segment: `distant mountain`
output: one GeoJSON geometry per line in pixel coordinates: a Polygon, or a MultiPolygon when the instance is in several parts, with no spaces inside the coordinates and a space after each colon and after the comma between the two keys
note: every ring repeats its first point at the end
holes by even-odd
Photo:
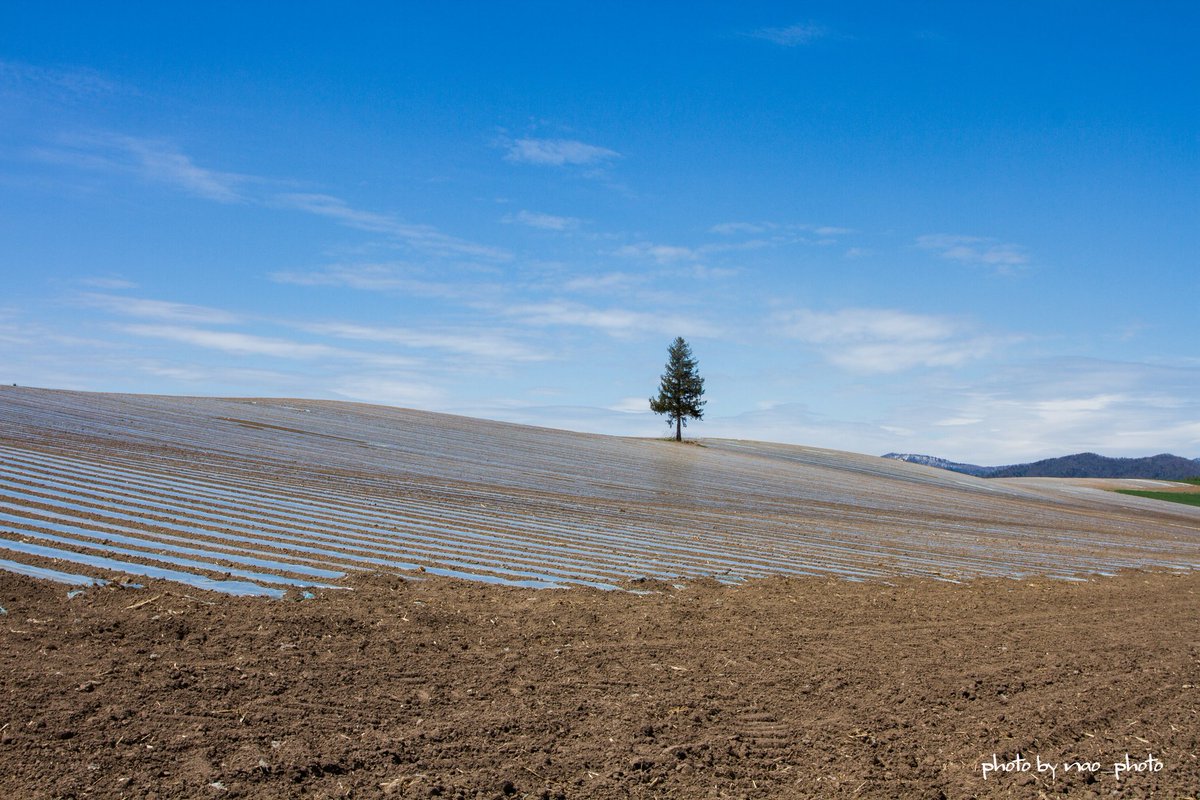
{"type": "Polygon", "coordinates": [[[1109,478],[1146,478],[1166,480],[1177,480],[1200,476],[1200,461],[1185,458],[1169,454],[1163,454],[1140,458],[1111,458],[1092,453],[1082,453],[1073,455],[999,468],[988,477],[1086,477],[1109,478]]]}
{"type": "Polygon", "coordinates": [[[990,476],[992,472],[998,468],[955,462],[929,455],[915,454],[887,453],[883,457],[952,471],[980,477],[990,476]]]}
{"type": "Polygon", "coordinates": [[[954,462],[928,455],[888,453],[884,457],[948,470],[981,477],[1013,477],[1138,478],[1168,480],[1178,480],[1200,476],[1200,459],[1189,459],[1169,454],[1163,454],[1140,458],[1111,458],[1092,453],[1082,453],[1024,464],[990,467],[954,462]]]}

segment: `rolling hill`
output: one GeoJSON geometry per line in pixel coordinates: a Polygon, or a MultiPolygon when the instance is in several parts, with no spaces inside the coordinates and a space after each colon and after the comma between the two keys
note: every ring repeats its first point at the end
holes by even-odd
{"type": "Polygon", "coordinates": [[[1022,477],[1098,478],[1180,480],[1200,477],[1200,459],[1189,459],[1170,454],[1163,454],[1139,458],[1114,458],[1086,452],[1027,463],[1003,466],[984,466],[955,462],[934,456],[915,454],[887,453],[883,457],[981,477],[1017,478],[1022,477]]]}
{"type": "Polygon", "coordinates": [[[705,440],[696,444],[590,435],[399,409],[329,401],[194,398],[101,394],[5,387],[0,390],[0,568],[76,584],[126,574],[163,578],[233,593],[275,596],[309,585],[335,586],[349,573],[377,570],[447,575],[516,586],[625,586],[630,579],[712,575],[725,582],[775,573],[865,579],[914,576],[960,579],[978,576],[1071,575],[1133,567],[1193,568],[1200,563],[1200,510],[1082,488],[980,479],[876,457],[797,446],[730,440],[705,440]]]}
{"type": "Polygon", "coordinates": [[[1200,462],[1169,454],[1138,458],[1111,458],[1088,452],[1023,464],[995,468],[988,477],[1135,478],[1165,480],[1181,480],[1200,476],[1200,462]]]}

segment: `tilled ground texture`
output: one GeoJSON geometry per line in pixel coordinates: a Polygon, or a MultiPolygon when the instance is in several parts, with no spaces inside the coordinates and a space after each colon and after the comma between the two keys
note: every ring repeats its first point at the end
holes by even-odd
{"type": "Polygon", "coordinates": [[[377,570],[467,578],[513,586],[614,588],[630,578],[714,577],[728,583],[775,574],[884,580],[899,576],[957,579],[1046,575],[1066,578],[1131,569],[1189,570],[1200,563],[1200,508],[1104,491],[1074,482],[987,480],[878,457],[791,445],[716,439],[693,443],[589,435],[400,409],[323,401],[153,397],[0,387],[0,569],[85,584],[105,572],[128,573],[239,593],[279,596],[314,582],[338,586],[345,575],[377,570]]]}
{"type": "Polygon", "coordinates": [[[372,573],[356,577],[351,591],[292,592],[283,600],[236,598],[153,581],[143,589],[94,587],[68,600],[66,587],[0,573],[0,676],[0,787],[8,798],[73,797],[187,798],[382,797],[690,798],[703,797],[1190,797],[1200,785],[1200,574],[1128,573],[1086,581],[982,579],[958,585],[915,579],[868,583],[796,578],[764,578],[735,588],[707,582],[632,585],[636,591],[532,590],[437,579],[414,581],[372,573]],[[1015,767],[983,776],[984,764],[1015,767]]]}

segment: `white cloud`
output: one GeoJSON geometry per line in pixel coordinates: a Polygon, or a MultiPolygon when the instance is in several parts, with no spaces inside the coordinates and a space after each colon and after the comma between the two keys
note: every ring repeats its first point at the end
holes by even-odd
{"type": "Polygon", "coordinates": [[[570,292],[597,292],[626,291],[647,281],[645,276],[624,272],[610,272],[601,274],[577,276],[566,280],[561,286],[562,290],[570,292]]]}
{"type": "Polygon", "coordinates": [[[279,206],[295,209],[334,220],[348,227],[389,236],[419,250],[436,255],[477,257],[495,260],[508,260],[512,255],[501,249],[477,244],[446,235],[430,225],[406,223],[391,215],[353,208],[340,198],[325,194],[286,193],[273,196],[273,202],[279,206]]]}
{"type": "Polygon", "coordinates": [[[352,400],[410,408],[441,410],[445,405],[445,393],[436,386],[408,376],[370,375],[354,375],[334,379],[332,386],[333,393],[352,400]]]}
{"type": "Polygon", "coordinates": [[[684,260],[695,260],[698,256],[698,251],[689,247],[653,244],[645,242],[622,246],[615,251],[617,256],[635,258],[646,258],[651,259],[661,264],[666,264],[684,260]]]}
{"type": "Polygon", "coordinates": [[[884,309],[853,308],[834,312],[819,312],[803,309],[792,313],[783,326],[785,334],[813,343],[889,340],[912,341],[943,339],[952,335],[957,327],[947,319],[884,309]]]}
{"type": "Polygon", "coordinates": [[[158,319],[180,322],[211,324],[231,324],[240,320],[237,316],[223,310],[200,306],[150,299],[94,293],[88,293],[80,296],[80,302],[88,306],[127,316],[158,319]]]}
{"type": "MultiPolygon", "coordinates": [[[[33,362],[56,360],[65,355],[70,359],[79,357],[81,353],[93,348],[100,349],[107,347],[107,343],[92,336],[85,337],[65,333],[48,320],[39,317],[36,321],[25,318],[28,312],[14,307],[0,307],[0,344],[15,345],[9,352],[0,353],[0,363],[23,360],[33,362]]],[[[87,364],[92,357],[89,353],[83,357],[81,364],[87,364]]]]}
{"type": "Polygon", "coordinates": [[[366,326],[349,323],[321,323],[303,326],[307,331],[346,339],[390,343],[417,349],[435,349],[494,361],[519,361],[526,362],[546,360],[550,357],[541,351],[511,340],[500,331],[479,329],[467,331],[458,331],[366,326]]]}
{"type": "Polygon", "coordinates": [[[356,362],[394,368],[414,366],[421,363],[415,359],[384,354],[367,353],[343,349],[319,343],[310,343],[230,331],[217,331],[183,326],[131,324],[118,326],[118,330],[137,336],[178,342],[196,347],[215,350],[237,356],[261,356],[306,361],[327,360],[356,362]]]}
{"type": "Polygon", "coordinates": [[[621,156],[616,151],[575,140],[561,139],[542,139],[522,138],[509,143],[506,158],[511,161],[525,163],[555,166],[574,165],[591,165],[606,162],[621,156]]]}
{"type": "Polygon", "coordinates": [[[808,44],[828,35],[828,30],[823,26],[811,23],[799,23],[784,27],[766,28],[760,29],[751,34],[753,37],[763,39],[785,47],[791,47],[808,44]]]}
{"type": "Polygon", "coordinates": [[[321,344],[304,343],[237,332],[209,330],[179,326],[133,324],[119,326],[120,330],[138,336],[170,340],[199,347],[218,350],[236,355],[262,355],[293,359],[313,359],[344,356],[346,352],[321,344]]]}
{"type": "Polygon", "coordinates": [[[949,318],[915,314],[887,309],[852,308],[833,312],[821,312],[803,309],[777,316],[777,324],[784,335],[816,346],[831,363],[852,371],[867,373],[893,373],[919,367],[954,367],[989,354],[1000,343],[997,338],[973,334],[963,323],[949,318]]]}
{"type": "Polygon", "coordinates": [[[878,342],[844,345],[827,354],[830,361],[836,365],[852,371],[868,373],[887,373],[904,371],[918,367],[958,367],[969,361],[984,357],[995,348],[986,339],[975,339],[961,342],[878,342]]]}
{"type": "Polygon", "coordinates": [[[879,454],[894,449],[896,435],[884,424],[839,419],[815,412],[802,402],[773,403],[767,407],[728,416],[707,415],[703,422],[695,423],[693,433],[698,436],[777,442],[867,454],[879,454]]]}
{"type": "Polygon", "coordinates": [[[715,225],[710,228],[711,232],[723,235],[750,234],[758,234],[777,229],[779,224],[768,222],[758,222],[754,223],[746,222],[728,222],[715,225]]]}
{"type": "Polygon", "coordinates": [[[504,221],[511,223],[515,222],[530,227],[544,230],[559,231],[576,230],[581,224],[581,220],[577,218],[560,216],[523,210],[514,215],[505,217],[504,221]]]}
{"type": "Polygon", "coordinates": [[[454,283],[425,279],[426,270],[402,263],[371,263],[367,264],[337,264],[310,271],[280,271],[269,274],[270,279],[278,283],[306,286],[327,286],[342,287],[362,291],[398,293],[442,299],[462,299],[496,291],[498,287],[484,283],[454,283]]]}
{"type": "Polygon", "coordinates": [[[549,302],[540,304],[519,305],[509,309],[506,313],[525,324],[535,326],[566,326],[598,329],[615,338],[627,338],[646,333],[691,336],[714,336],[717,332],[711,325],[694,317],[637,311],[617,308],[597,309],[575,303],[559,302],[549,302]]]}
{"type": "Polygon", "coordinates": [[[194,164],[187,156],[162,143],[120,136],[119,142],[139,161],[144,177],[174,185],[187,192],[200,197],[221,202],[240,202],[242,198],[237,187],[245,180],[244,176],[207,169],[194,164]]]}
{"type": "Polygon", "coordinates": [[[695,264],[686,272],[690,277],[700,281],[717,280],[726,279],[737,275],[739,270],[727,268],[710,267],[700,264],[695,264]]]}
{"type": "Polygon", "coordinates": [[[225,203],[245,202],[241,187],[252,179],[248,176],[209,169],[198,165],[168,142],[119,134],[101,133],[61,138],[58,147],[36,148],[32,153],[42,160],[86,169],[131,172],[148,181],[166,185],[198,197],[225,203]]]}
{"type": "Polygon", "coordinates": [[[947,433],[936,438],[930,448],[986,464],[1020,463],[1086,451],[1111,456],[1143,456],[1167,452],[1194,458],[1200,451],[1200,425],[1179,410],[1154,408],[1147,397],[1131,394],[1089,395],[1084,394],[1042,398],[1022,397],[1010,391],[976,391],[962,400],[963,424],[944,428],[947,433]]]}
{"type": "Polygon", "coordinates": [[[994,267],[1001,271],[1027,265],[1029,258],[1024,248],[1016,244],[1004,243],[992,238],[944,234],[931,234],[918,237],[917,242],[918,247],[936,252],[940,257],[966,264],[978,264],[994,267]]]}
{"type": "Polygon", "coordinates": [[[13,61],[0,60],[0,88],[19,91],[47,92],[67,96],[101,96],[113,94],[119,89],[118,85],[100,73],[87,68],[64,69],[41,67],[13,61]]]}
{"type": "Polygon", "coordinates": [[[1105,455],[1133,457],[1169,452],[1192,458],[1200,456],[1200,369],[1070,358],[1005,365],[990,371],[985,381],[969,386],[949,385],[936,392],[935,402],[901,412],[917,432],[907,451],[925,452],[961,461],[992,465],[1018,463],[1088,451],[1105,455]]]}
{"type": "Polygon", "coordinates": [[[932,425],[942,427],[953,427],[971,425],[976,425],[984,420],[979,417],[953,417],[933,422],[932,425]]]}
{"type": "Polygon", "coordinates": [[[926,453],[965,462],[989,465],[1020,463],[1086,451],[1112,456],[1136,457],[1168,452],[1195,459],[1200,451],[1200,368],[1169,368],[1078,359],[1059,359],[1047,362],[1022,362],[992,369],[981,383],[966,383],[960,378],[925,383],[918,389],[907,377],[900,384],[884,376],[860,385],[868,391],[907,397],[910,406],[879,409],[871,418],[821,414],[797,403],[779,403],[732,416],[723,416],[714,405],[692,432],[697,435],[776,441],[874,454],[892,451],[926,453]]]}
{"type": "Polygon", "coordinates": [[[62,138],[56,147],[35,148],[31,153],[42,160],[89,170],[131,172],[151,182],[164,184],[198,197],[225,203],[253,203],[296,210],[333,220],[350,228],[384,235],[425,253],[437,256],[478,258],[500,261],[510,260],[512,255],[503,249],[470,242],[444,233],[430,225],[405,222],[393,215],[354,208],[341,198],[321,193],[280,193],[266,196],[260,189],[256,194],[245,191],[251,186],[267,183],[263,178],[208,169],[198,165],[172,145],[163,141],[116,134],[103,133],[62,138]]]}
{"type": "Polygon", "coordinates": [[[215,367],[140,359],[131,362],[140,372],[174,381],[201,385],[206,392],[210,392],[215,385],[225,384],[237,387],[259,384],[283,387],[288,387],[293,394],[304,391],[305,387],[311,386],[311,376],[305,375],[303,385],[297,387],[296,376],[287,373],[261,369],[250,369],[224,366],[215,367]]]}
{"type": "Polygon", "coordinates": [[[278,271],[269,275],[274,282],[306,286],[337,286],[370,291],[409,290],[421,285],[438,286],[442,284],[427,283],[415,277],[417,270],[408,266],[388,263],[371,263],[373,264],[331,265],[321,269],[303,272],[295,271],[278,271]]]}
{"type": "MultiPolygon", "coordinates": [[[[855,229],[842,226],[809,224],[803,223],[782,223],[769,221],[743,222],[720,223],[711,227],[710,232],[729,237],[744,235],[761,237],[743,245],[761,246],[799,243],[824,245],[833,244],[838,237],[858,233],[855,229]]],[[[706,249],[717,250],[719,246],[711,246],[706,249]]]]}
{"type": "Polygon", "coordinates": [[[113,277],[89,277],[78,280],[80,284],[92,287],[111,290],[132,289],[138,288],[138,284],[129,280],[113,277]]]}
{"type": "Polygon", "coordinates": [[[42,331],[36,326],[23,321],[17,309],[0,307],[0,343],[14,345],[22,347],[35,343],[41,338],[42,331]]]}
{"type": "Polygon", "coordinates": [[[607,410],[633,414],[651,413],[650,411],[648,397],[629,397],[623,399],[612,405],[605,407],[607,410]]]}
{"type": "Polygon", "coordinates": [[[1084,397],[1063,398],[1030,402],[1028,406],[1029,410],[1042,420],[1053,425],[1067,425],[1092,414],[1111,408],[1116,404],[1128,400],[1126,396],[1119,394],[1104,394],[1084,397]]]}

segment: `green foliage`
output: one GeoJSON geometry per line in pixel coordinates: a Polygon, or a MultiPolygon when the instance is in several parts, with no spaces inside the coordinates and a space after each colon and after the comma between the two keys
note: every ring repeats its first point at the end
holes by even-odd
{"type": "MultiPolygon", "coordinates": [[[[1118,493],[1185,504],[1189,505],[1200,506],[1200,493],[1172,492],[1166,492],[1135,490],[1116,490],[1118,493]]],[[[1194,480],[1188,480],[1187,483],[1194,483],[1194,480]]]]}
{"type": "Polygon", "coordinates": [[[704,380],[698,375],[697,364],[686,341],[681,337],[677,337],[669,348],[669,358],[661,378],[658,396],[650,398],[650,408],[654,413],[667,415],[667,425],[675,425],[677,442],[682,440],[682,429],[689,418],[702,419],[704,402],[702,398],[704,380]]]}

